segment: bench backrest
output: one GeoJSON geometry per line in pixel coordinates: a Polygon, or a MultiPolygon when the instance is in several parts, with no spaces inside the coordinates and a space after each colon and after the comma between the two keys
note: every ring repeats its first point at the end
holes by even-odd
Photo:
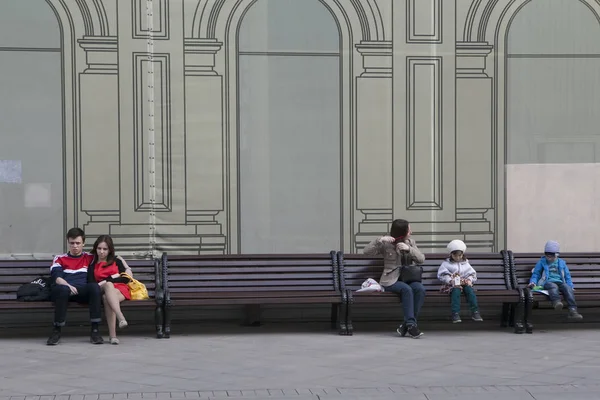
{"type": "MultiPolygon", "coordinates": [[[[559,257],[566,262],[568,267],[574,284],[577,289],[600,289],[600,253],[561,253],[559,257]]],[[[513,253],[512,256],[514,283],[522,287],[527,286],[531,277],[533,269],[543,254],[537,253],[513,253]]]]}
{"type": "MultiPolygon", "coordinates": [[[[509,288],[509,280],[508,267],[502,254],[498,253],[474,253],[469,257],[469,261],[477,273],[477,279],[476,288],[480,290],[503,290],[509,288]]],[[[383,268],[383,258],[354,254],[346,254],[338,253],[338,263],[344,267],[339,269],[344,278],[341,282],[342,288],[357,290],[368,277],[379,281],[383,268]]],[[[425,255],[426,259],[423,265],[422,283],[427,291],[439,291],[442,284],[437,278],[437,272],[441,264],[449,255],[438,253],[425,255]]]]}
{"type": "Polygon", "coordinates": [[[335,252],[331,254],[303,254],[247,255],[189,256],[166,256],[166,272],[168,276],[165,284],[171,295],[178,293],[212,292],[295,291],[339,291],[337,268],[335,262],[335,252]]]}
{"type": "MultiPolygon", "coordinates": [[[[52,263],[52,259],[39,259],[37,260],[0,260],[0,300],[16,300],[16,295],[18,288],[22,285],[30,282],[41,276],[50,277],[50,267],[52,263]]],[[[135,278],[146,285],[150,298],[154,297],[155,281],[155,276],[156,260],[125,260],[132,269],[135,278]]]]}

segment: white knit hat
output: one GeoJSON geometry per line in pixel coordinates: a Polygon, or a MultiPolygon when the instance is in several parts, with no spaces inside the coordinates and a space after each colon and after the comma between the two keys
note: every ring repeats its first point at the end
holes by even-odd
{"type": "Polygon", "coordinates": [[[448,251],[451,253],[455,251],[462,251],[463,253],[466,251],[467,247],[463,241],[459,240],[452,240],[447,246],[448,251]]]}

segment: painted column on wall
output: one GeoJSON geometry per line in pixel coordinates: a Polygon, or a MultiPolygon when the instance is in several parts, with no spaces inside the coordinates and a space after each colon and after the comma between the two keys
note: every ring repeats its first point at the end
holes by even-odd
{"type": "Polygon", "coordinates": [[[139,0],[118,2],[119,44],[118,48],[119,68],[120,154],[120,184],[121,222],[111,226],[110,233],[119,239],[120,244],[130,249],[169,250],[169,246],[180,237],[189,235],[184,226],[185,221],[184,116],[184,76],[183,17],[183,2],[164,0],[149,2],[139,0]]]}
{"type": "Polygon", "coordinates": [[[488,151],[495,146],[492,129],[492,78],[485,73],[487,58],[493,47],[485,43],[477,43],[459,42],[456,47],[456,185],[456,213],[464,240],[468,241],[470,250],[493,251],[496,247],[494,232],[497,225],[495,209],[495,181],[493,151],[488,151]]]}
{"type": "Polygon", "coordinates": [[[80,126],[80,138],[81,210],[80,223],[91,238],[108,232],[111,224],[120,223],[119,178],[120,155],[119,136],[119,119],[117,41],[117,37],[85,37],[78,41],[81,48],[85,50],[87,67],[79,76],[80,126]]]}
{"type": "Polygon", "coordinates": [[[455,22],[456,0],[409,0],[393,3],[393,98],[394,108],[393,131],[393,217],[411,220],[413,235],[422,247],[427,250],[444,248],[449,240],[462,236],[460,225],[456,217],[456,170],[455,101],[456,90],[455,53],[456,33],[455,22]]]}
{"type": "Polygon", "coordinates": [[[355,237],[355,251],[359,251],[376,236],[388,230],[392,215],[393,182],[392,159],[392,42],[362,42],[355,47],[362,56],[363,70],[356,80],[357,137],[356,141],[357,157],[356,161],[357,167],[357,208],[360,212],[358,227],[358,232],[355,237]]]}
{"type": "Polygon", "coordinates": [[[186,188],[186,229],[193,229],[196,236],[191,238],[192,245],[188,252],[196,252],[204,254],[224,254],[226,245],[226,237],[223,232],[220,213],[224,210],[224,163],[223,110],[222,94],[223,90],[223,77],[214,70],[215,62],[215,54],[221,50],[223,44],[215,39],[185,39],[185,105],[186,119],[185,148],[186,188]]]}

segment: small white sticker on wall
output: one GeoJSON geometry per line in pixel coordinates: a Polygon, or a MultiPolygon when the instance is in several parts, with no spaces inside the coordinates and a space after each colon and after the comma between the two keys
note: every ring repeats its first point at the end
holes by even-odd
{"type": "Polygon", "coordinates": [[[0,183],[13,183],[18,184],[22,183],[22,165],[20,160],[0,160],[0,183]]]}
{"type": "Polygon", "coordinates": [[[24,199],[26,208],[47,208],[51,207],[51,183],[32,183],[25,185],[25,194],[24,199]]]}

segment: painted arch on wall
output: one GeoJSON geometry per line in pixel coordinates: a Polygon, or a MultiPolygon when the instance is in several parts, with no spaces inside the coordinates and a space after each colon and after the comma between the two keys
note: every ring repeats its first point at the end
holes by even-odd
{"type": "MultiPolygon", "coordinates": [[[[341,59],[340,68],[341,133],[340,138],[341,166],[341,189],[339,194],[341,206],[341,248],[348,250],[354,248],[353,242],[356,228],[356,188],[354,174],[355,150],[352,146],[355,141],[356,129],[356,99],[355,80],[363,71],[362,58],[354,46],[365,41],[378,41],[384,39],[385,29],[379,9],[375,0],[318,0],[331,13],[338,27],[341,59]]],[[[223,107],[224,111],[224,133],[226,144],[226,169],[231,172],[226,174],[226,211],[228,246],[228,252],[237,252],[241,250],[240,241],[240,182],[236,172],[239,168],[239,101],[238,97],[239,75],[238,35],[243,18],[257,0],[239,0],[235,1],[213,0],[201,0],[196,8],[190,34],[195,38],[209,38],[224,42],[222,51],[216,55],[215,71],[224,77],[223,107]]]]}
{"type": "MultiPolygon", "coordinates": [[[[508,42],[511,25],[521,10],[535,0],[473,0],[469,9],[460,41],[486,43],[493,45],[492,59],[487,64],[486,72],[493,80],[492,109],[492,136],[495,149],[492,155],[494,168],[493,185],[496,213],[494,224],[497,238],[498,248],[505,248],[507,244],[507,200],[506,193],[507,189],[506,170],[508,152],[507,143],[508,137],[507,114],[507,88],[508,42]]],[[[600,0],[573,0],[588,9],[600,25],[600,0]]]]}

